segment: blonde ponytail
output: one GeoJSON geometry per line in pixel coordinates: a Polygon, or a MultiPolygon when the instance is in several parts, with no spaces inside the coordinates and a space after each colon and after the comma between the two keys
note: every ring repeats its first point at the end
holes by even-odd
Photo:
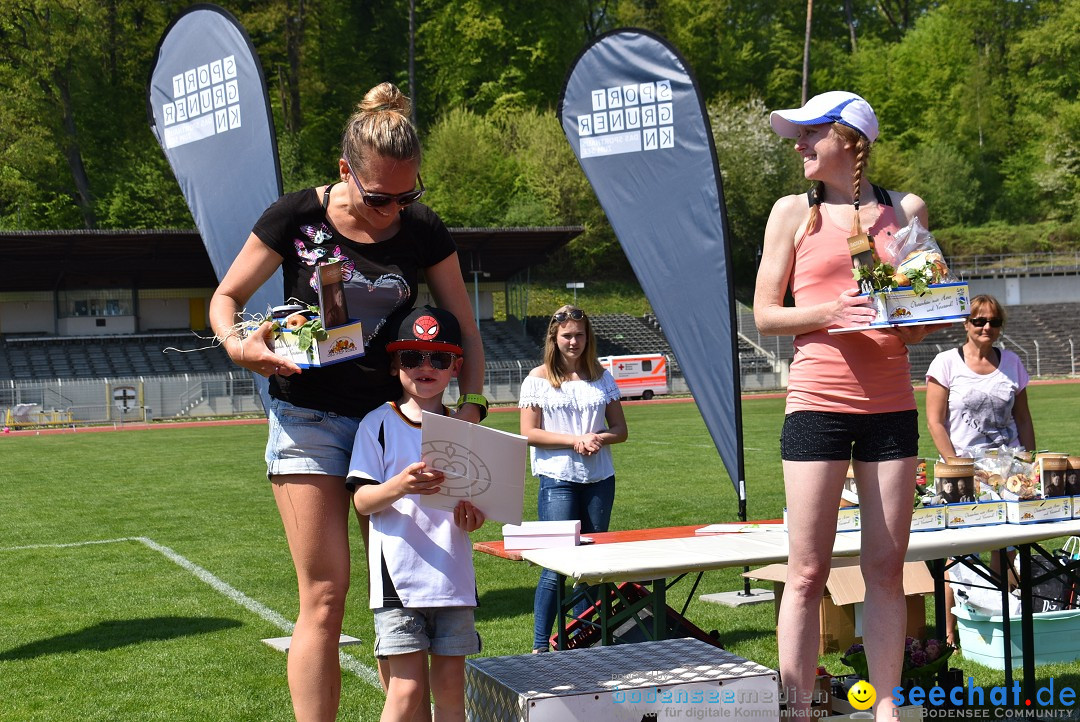
{"type": "Polygon", "coordinates": [[[342,157],[356,170],[362,173],[368,158],[373,155],[405,161],[414,160],[419,166],[421,149],[416,131],[409,118],[412,103],[393,83],[385,82],[368,91],[347,123],[342,138],[342,157]]]}

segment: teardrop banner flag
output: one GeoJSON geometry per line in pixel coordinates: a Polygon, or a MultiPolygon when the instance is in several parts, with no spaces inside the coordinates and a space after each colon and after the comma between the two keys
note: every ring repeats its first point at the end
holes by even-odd
{"type": "Polygon", "coordinates": [[[570,69],[558,108],[561,125],[615,232],[663,328],[739,498],[739,518],[746,519],[746,504],[737,338],[730,244],[720,178],[712,135],[698,87],[684,58],[662,38],[644,30],[626,29],[602,35],[585,48],[570,69]]]}
{"type": "MultiPolygon", "coordinates": [[[[218,6],[198,3],[181,13],[162,34],[148,83],[147,108],[149,123],[171,166],[193,216],[219,281],[239,252],[261,213],[283,193],[271,111],[262,68],[250,39],[236,18],[218,6]]],[[[259,289],[248,303],[248,311],[261,313],[282,302],[283,288],[280,271],[259,289]]],[[[265,403],[267,386],[265,378],[255,375],[265,403]]]]}

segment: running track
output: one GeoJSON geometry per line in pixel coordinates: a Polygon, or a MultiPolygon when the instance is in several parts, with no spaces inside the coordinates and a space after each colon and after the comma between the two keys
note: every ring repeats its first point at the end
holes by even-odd
{"type": "MultiPolygon", "coordinates": [[[[4,431],[4,436],[18,436],[48,434],[90,433],[137,430],[204,427],[226,425],[254,425],[265,424],[267,420],[260,418],[251,419],[235,419],[192,421],[183,422],[131,423],[120,426],[103,426],[15,430],[4,431]]],[[[623,401],[627,405],[692,403],[693,397],[655,398],[649,401],[623,401]]],[[[759,394],[745,394],[741,397],[744,402],[762,399],[771,399],[784,398],[786,394],[782,392],[759,394]]],[[[1055,385],[1080,383],[1080,379],[1049,379],[1031,381],[1030,385],[1055,385]]],[[[491,413],[496,413],[517,411],[517,407],[508,405],[490,408],[491,413]]],[[[915,386],[916,390],[924,390],[926,386],[915,386]]]]}

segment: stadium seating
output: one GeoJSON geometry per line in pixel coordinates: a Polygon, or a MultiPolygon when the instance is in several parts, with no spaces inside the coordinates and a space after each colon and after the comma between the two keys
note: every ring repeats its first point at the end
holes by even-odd
{"type": "Polygon", "coordinates": [[[187,332],[176,332],[107,336],[59,337],[24,337],[8,335],[0,345],[0,379],[29,380],[83,378],[111,378],[141,376],[168,376],[226,371],[235,369],[222,348],[212,347],[210,342],[187,332]]]}
{"type": "Polygon", "coordinates": [[[538,345],[534,339],[525,334],[521,322],[511,319],[506,321],[480,320],[481,337],[483,341],[485,357],[489,365],[516,362],[520,360],[536,360],[542,357],[542,342],[538,345]]]}
{"type": "MultiPolygon", "coordinates": [[[[1015,306],[1007,307],[1007,320],[999,345],[1018,353],[1031,376],[1066,375],[1073,373],[1074,349],[1070,347],[1070,341],[1080,342],[1080,303],[1015,306]]],[[[939,351],[960,346],[965,340],[964,325],[958,324],[945,330],[933,333],[926,340],[910,349],[913,379],[922,379],[929,364],[939,351]]]]}
{"type": "MultiPolygon", "coordinates": [[[[0,379],[16,381],[79,378],[112,378],[138,376],[166,376],[235,371],[225,352],[189,331],[175,330],[132,335],[67,337],[49,337],[6,334],[0,342],[0,379]]],[[[1075,353],[1069,342],[1080,342],[1080,303],[1011,307],[1001,344],[1019,354],[1032,377],[1073,374],[1075,353]]],[[[484,320],[479,323],[489,371],[529,369],[541,363],[548,316],[500,321],[484,320]]],[[[598,356],[664,352],[672,358],[672,373],[681,373],[659,322],[654,315],[604,314],[591,317],[597,338],[598,356]]],[[[774,362],[792,357],[792,337],[764,337],[757,333],[750,308],[740,305],[738,320],[738,356],[742,373],[766,373],[774,370],[774,362]]],[[[921,381],[930,362],[940,351],[959,346],[965,338],[960,324],[933,333],[925,341],[910,348],[912,379],[921,381]]]]}

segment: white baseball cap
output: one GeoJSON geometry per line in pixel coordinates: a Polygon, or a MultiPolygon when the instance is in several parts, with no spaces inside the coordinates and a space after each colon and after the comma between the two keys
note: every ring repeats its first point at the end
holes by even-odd
{"type": "Polygon", "coordinates": [[[800,126],[837,122],[857,130],[872,143],[876,140],[879,131],[877,118],[872,108],[867,101],[860,96],[846,91],[830,91],[813,97],[801,108],[772,111],[770,115],[770,122],[773,129],[780,137],[793,138],[797,137],[800,126]]]}

